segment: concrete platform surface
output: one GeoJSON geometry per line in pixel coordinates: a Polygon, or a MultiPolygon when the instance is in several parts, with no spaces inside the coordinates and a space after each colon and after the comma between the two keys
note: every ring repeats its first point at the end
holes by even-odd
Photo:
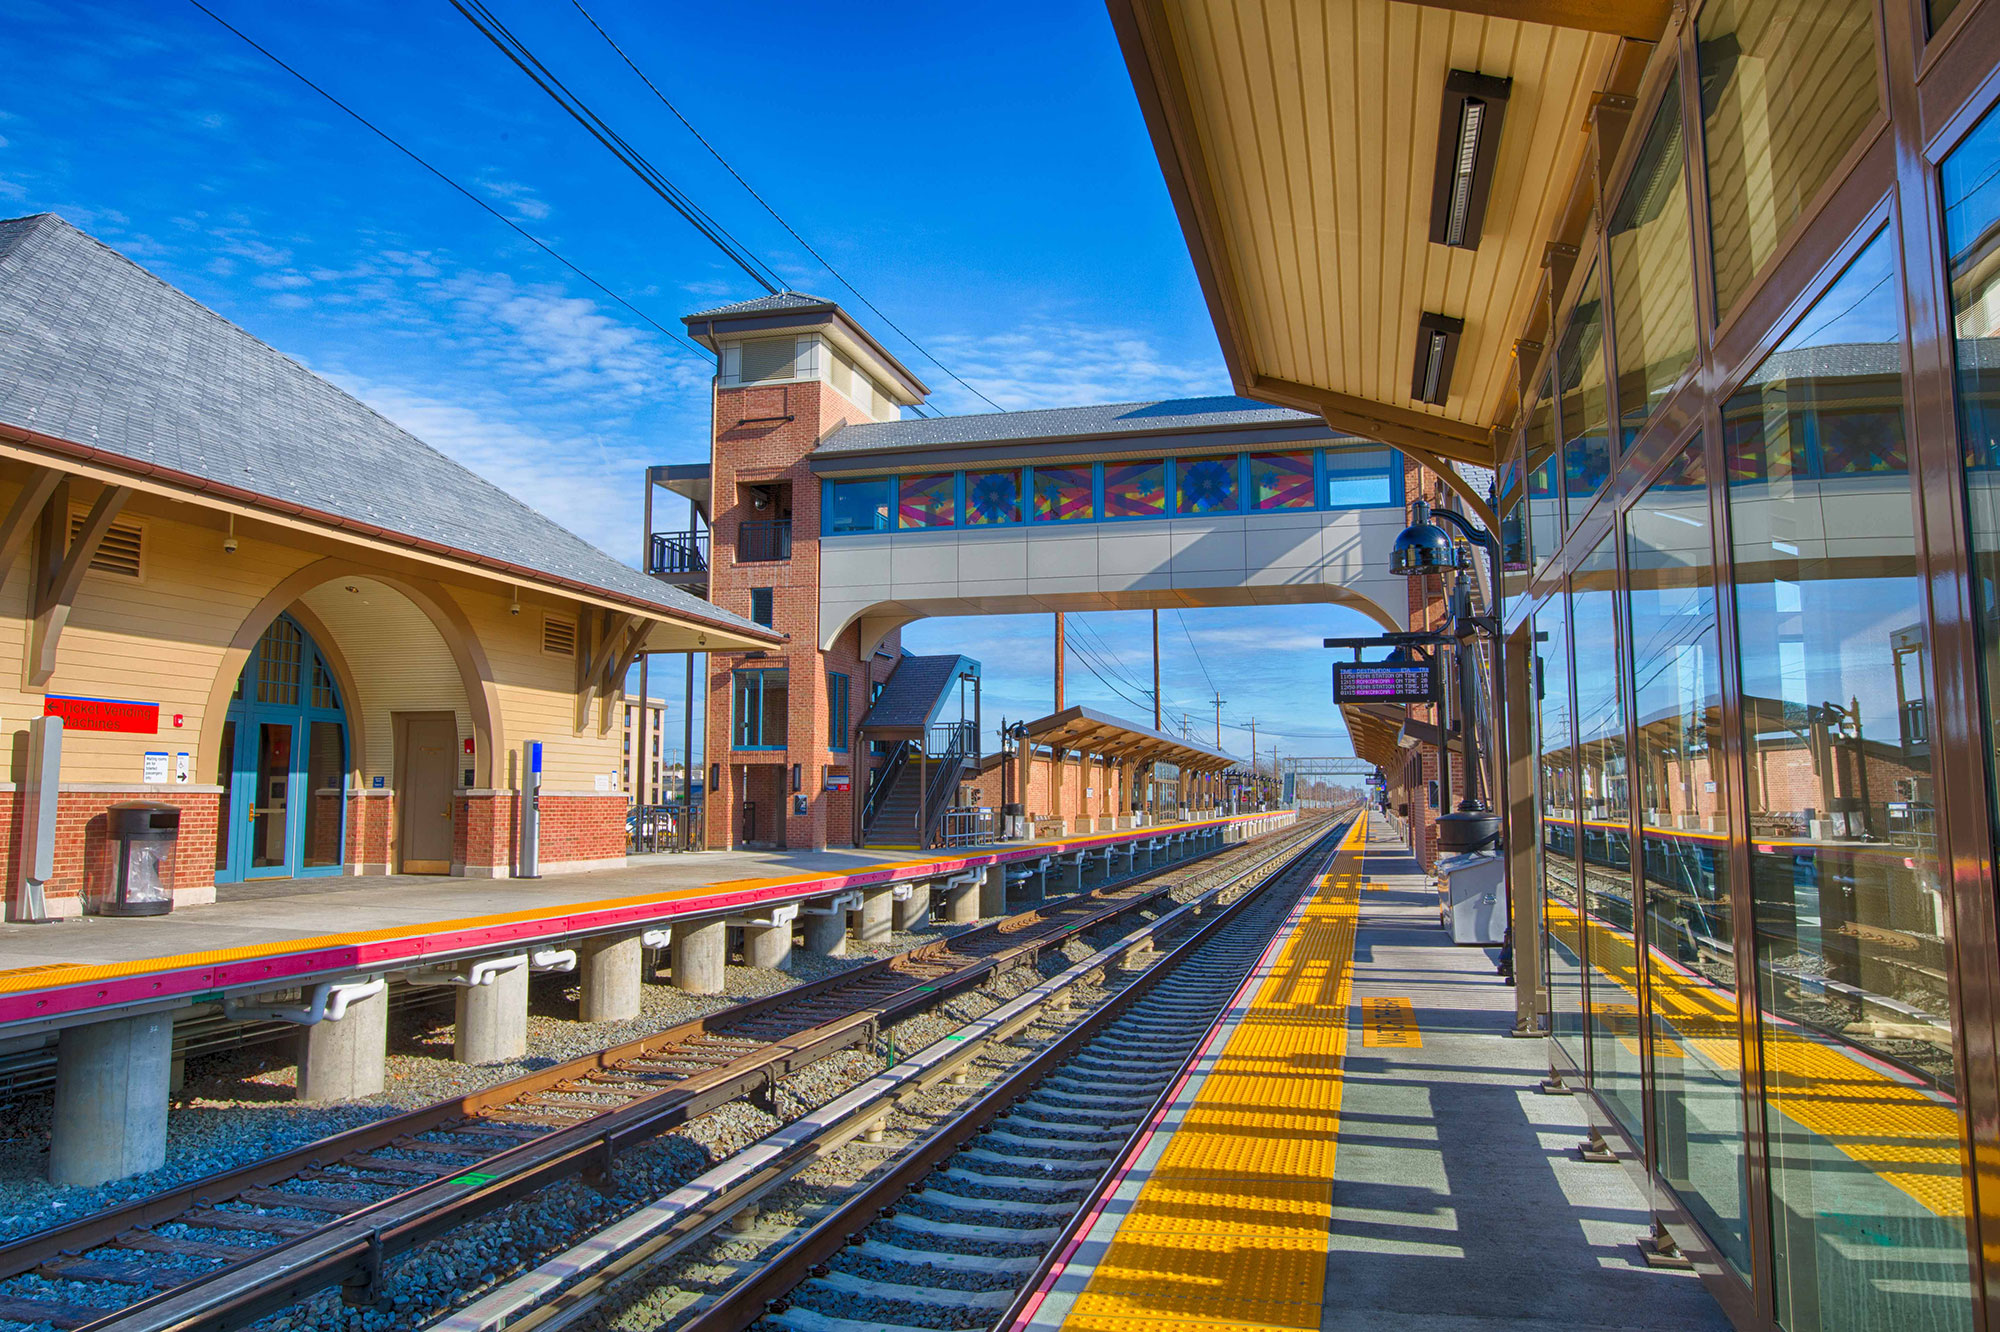
{"type": "Polygon", "coordinates": [[[1125,1174],[1049,1279],[1021,1328],[1086,1332],[1402,1329],[1406,1332],[1637,1332],[1727,1332],[1727,1318],[1693,1275],[1647,1268],[1637,1246],[1651,1229],[1645,1197],[1620,1165],[1584,1163],[1573,1150],[1586,1131],[1580,1104],[1537,1090],[1547,1066],[1542,1041],[1510,1039],[1513,993],[1496,975],[1489,950],[1452,947],[1438,923],[1438,902],[1404,846],[1379,827],[1357,833],[1263,961],[1125,1174]]]}
{"type": "Polygon", "coordinates": [[[781,904],[872,885],[938,877],[960,871],[1182,832],[1234,825],[1247,834],[1292,818],[1287,810],[1040,841],[922,852],[887,848],[814,851],[717,851],[642,858],[623,868],[528,880],[407,876],[335,877],[222,886],[214,904],[179,908],[166,916],[131,918],[89,916],[45,925],[0,924],[0,1031],[26,1029],[176,1000],[185,1003],[255,984],[273,988],[415,965],[452,956],[488,954],[587,933],[670,924],[674,919],[781,904]]]}

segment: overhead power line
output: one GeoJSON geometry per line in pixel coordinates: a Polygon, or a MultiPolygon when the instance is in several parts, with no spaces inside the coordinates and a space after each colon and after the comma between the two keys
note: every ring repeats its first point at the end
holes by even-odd
{"type": "Polygon", "coordinates": [[[573,6],[660,102],[771,217],[829,274],[870,311],[930,363],[997,412],[1006,410],[955,372],[924,347],[857,288],[798,232],[736,169],[621,47],[579,0],[572,0],[573,6]]]}
{"type": "Polygon", "coordinates": [[[776,295],[784,285],[775,273],[671,181],[584,102],[493,14],[482,0],[448,0],[461,15],[612,154],[765,291],[776,295]]]}
{"type": "Polygon", "coordinates": [[[1185,623],[1184,617],[1180,611],[1176,609],[1176,617],[1198,665],[1211,690],[1219,693],[1212,678],[1209,674],[1199,652],[1185,623]]]}
{"type": "Polygon", "coordinates": [[[197,0],[188,0],[198,10],[417,165],[661,333],[684,350],[707,361],[705,353],[546,243],[324,88],[197,0]]]}

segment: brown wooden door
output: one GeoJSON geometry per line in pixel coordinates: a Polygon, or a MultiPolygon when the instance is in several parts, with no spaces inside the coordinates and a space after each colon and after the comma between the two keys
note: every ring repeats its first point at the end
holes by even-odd
{"type": "Polygon", "coordinates": [[[449,874],[453,848],[453,802],[458,726],[451,712],[395,713],[397,825],[400,873],[449,874]]]}

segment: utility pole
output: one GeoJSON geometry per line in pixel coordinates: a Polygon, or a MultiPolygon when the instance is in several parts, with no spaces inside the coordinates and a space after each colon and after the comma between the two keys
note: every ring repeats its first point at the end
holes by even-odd
{"type": "Polygon", "coordinates": [[[1061,712],[1065,706],[1066,624],[1064,612],[1057,611],[1054,617],[1054,711],[1061,712]]]}
{"type": "Polygon", "coordinates": [[[1222,744],[1220,714],[1220,710],[1224,701],[1217,690],[1214,696],[1215,718],[1215,746],[1219,751],[1222,744]]]}
{"type": "Polygon", "coordinates": [[[1160,677],[1159,626],[1158,609],[1153,609],[1152,614],[1152,644],[1154,729],[1157,733],[1163,729],[1160,677]]]}
{"type": "Polygon", "coordinates": [[[1257,747],[1257,722],[1253,716],[1249,721],[1251,740],[1251,771],[1254,786],[1258,771],[1257,758],[1258,754],[1257,747]]]}

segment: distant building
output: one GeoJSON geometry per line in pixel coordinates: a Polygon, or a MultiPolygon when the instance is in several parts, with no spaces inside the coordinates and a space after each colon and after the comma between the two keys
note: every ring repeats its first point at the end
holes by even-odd
{"type": "Polygon", "coordinates": [[[619,788],[632,803],[657,804],[668,803],[680,799],[683,768],[676,747],[671,747],[666,734],[666,703],[650,698],[642,703],[633,699],[623,704],[621,716],[622,733],[619,788]],[[645,714],[643,723],[636,717],[642,707],[645,714]]]}

